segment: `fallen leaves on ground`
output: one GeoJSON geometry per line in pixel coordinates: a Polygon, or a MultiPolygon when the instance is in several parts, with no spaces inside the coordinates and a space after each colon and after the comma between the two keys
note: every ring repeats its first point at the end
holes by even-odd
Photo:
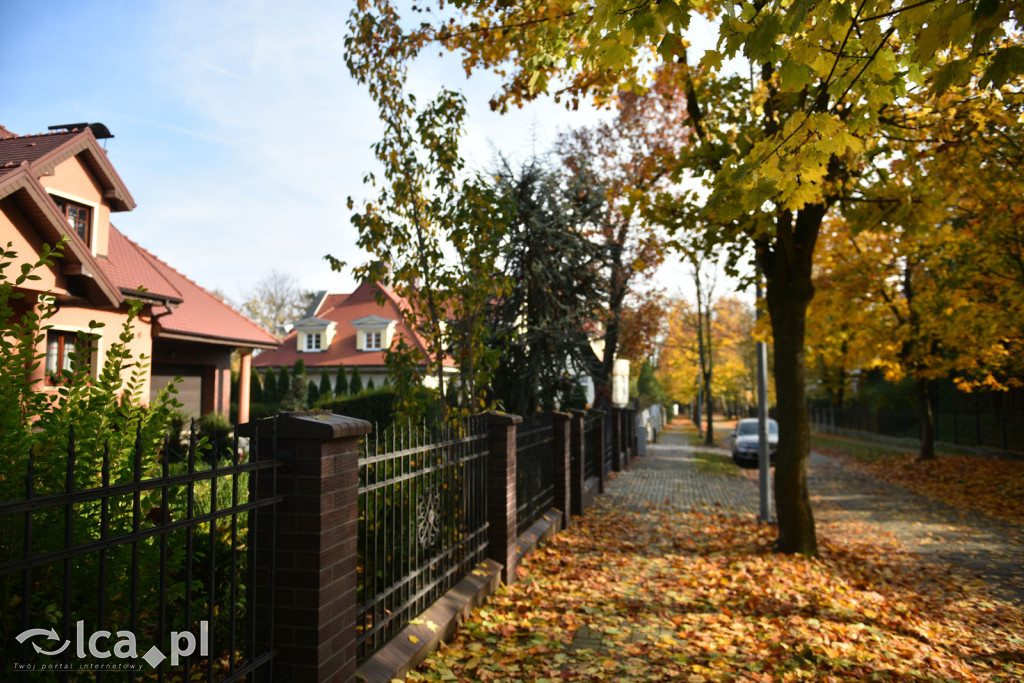
{"type": "Polygon", "coordinates": [[[956,508],[980,513],[1011,521],[1024,522],[1024,461],[982,456],[940,454],[933,460],[917,462],[915,454],[880,447],[872,450],[872,457],[868,459],[856,457],[856,451],[864,445],[851,441],[851,448],[844,448],[843,441],[836,438],[829,438],[828,447],[816,446],[815,450],[840,458],[845,465],[923,496],[937,500],[956,508]]]}
{"type": "Polygon", "coordinates": [[[982,585],[900,553],[884,552],[856,538],[821,538],[821,558],[778,555],[770,551],[775,529],[743,517],[653,508],[641,513],[621,512],[602,501],[525,561],[518,583],[503,588],[461,626],[453,640],[408,675],[414,681],[878,681],[1024,681],[1024,615],[1020,609],[990,596],[982,585]]]}

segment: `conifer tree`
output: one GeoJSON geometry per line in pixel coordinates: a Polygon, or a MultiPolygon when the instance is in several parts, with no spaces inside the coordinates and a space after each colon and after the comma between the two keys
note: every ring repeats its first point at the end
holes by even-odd
{"type": "Polygon", "coordinates": [[[276,373],[272,367],[268,367],[265,372],[264,376],[262,396],[263,400],[269,403],[275,403],[279,401],[277,381],[276,373]]]}
{"type": "Polygon", "coordinates": [[[332,391],[330,379],[326,370],[322,370],[320,377],[318,395],[322,397],[332,394],[332,391]]]}
{"type": "Polygon", "coordinates": [[[363,387],[358,367],[353,367],[353,369],[349,384],[350,394],[353,395],[357,395],[363,391],[363,387]]]}
{"type": "Polygon", "coordinates": [[[349,385],[347,380],[344,366],[339,366],[337,371],[334,392],[337,397],[343,397],[349,395],[349,385]]]}

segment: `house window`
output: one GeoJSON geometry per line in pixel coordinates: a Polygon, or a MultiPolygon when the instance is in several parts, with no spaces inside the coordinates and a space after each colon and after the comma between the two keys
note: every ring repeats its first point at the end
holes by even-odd
{"type": "Polygon", "coordinates": [[[306,341],[305,346],[305,350],[310,351],[317,351],[321,350],[321,333],[306,333],[305,338],[306,341]]]}
{"type": "Polygon", "coordinates": [[[90,207],[68,200],[58,197],[54,197],[55,201],[67,220],[70,227],[88,245],[91,235],[91,217],[92,211],[90,207]]]}
{"type": "Polygon", "coordinates": [[[376,332],[365,332],[364,343],[364,350],[382,350],[382,333],[378,331],[376,332]]]}
{"type": "Polygon", "coordinates": [[[78,337],[76,332],[59,331],[51,330],[47,334],[46,373],[47,383],[53,385],[61,384],[64,380],[63,373],[71,370],[71,356],[74,352],[78,337]]]}

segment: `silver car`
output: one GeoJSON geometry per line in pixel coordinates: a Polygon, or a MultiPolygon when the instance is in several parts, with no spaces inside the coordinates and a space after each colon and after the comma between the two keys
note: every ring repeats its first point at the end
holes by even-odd
{"type": "MultiPolygon", "coordinates": [[[[732,457],[738,466],[748,468],[758,468],[759,447],[758,418],[750,418],[740,420],[731,435],[732,443],[732,457]]],[[[768,419],[768,440],[770,459],[774,461],[778,445],[778,438],[779,432],[777,422],[773,419],[768,419]]]]}

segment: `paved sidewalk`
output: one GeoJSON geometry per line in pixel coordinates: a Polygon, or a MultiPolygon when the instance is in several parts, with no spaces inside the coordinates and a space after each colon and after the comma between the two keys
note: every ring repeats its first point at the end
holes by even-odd
{"type": "MultiPolygon", "coordinates": [[[[991,517],[966,513],[844,467],[837,459],[812,452],[808,472],[808,484],[820,535],[827,534],[829,525],[854,525],[875,535],[873,541],[884,547],[920,555],[925,560],[950,564],[982,578],[1001,596],[1024,604],[1024,528],[991,517]]],[[[716,511],[754,516],[758,514],[757,470],[743,470],[730,466],[728,450],[703,446],[690,446],[688,436],[677,427],[664,431],[658,443],[648,445],[648,454],[631,462],[630,469],[615,476],[606,490],[606,504],[636,509],[653,505],[701,511],[716,511]]]]}

